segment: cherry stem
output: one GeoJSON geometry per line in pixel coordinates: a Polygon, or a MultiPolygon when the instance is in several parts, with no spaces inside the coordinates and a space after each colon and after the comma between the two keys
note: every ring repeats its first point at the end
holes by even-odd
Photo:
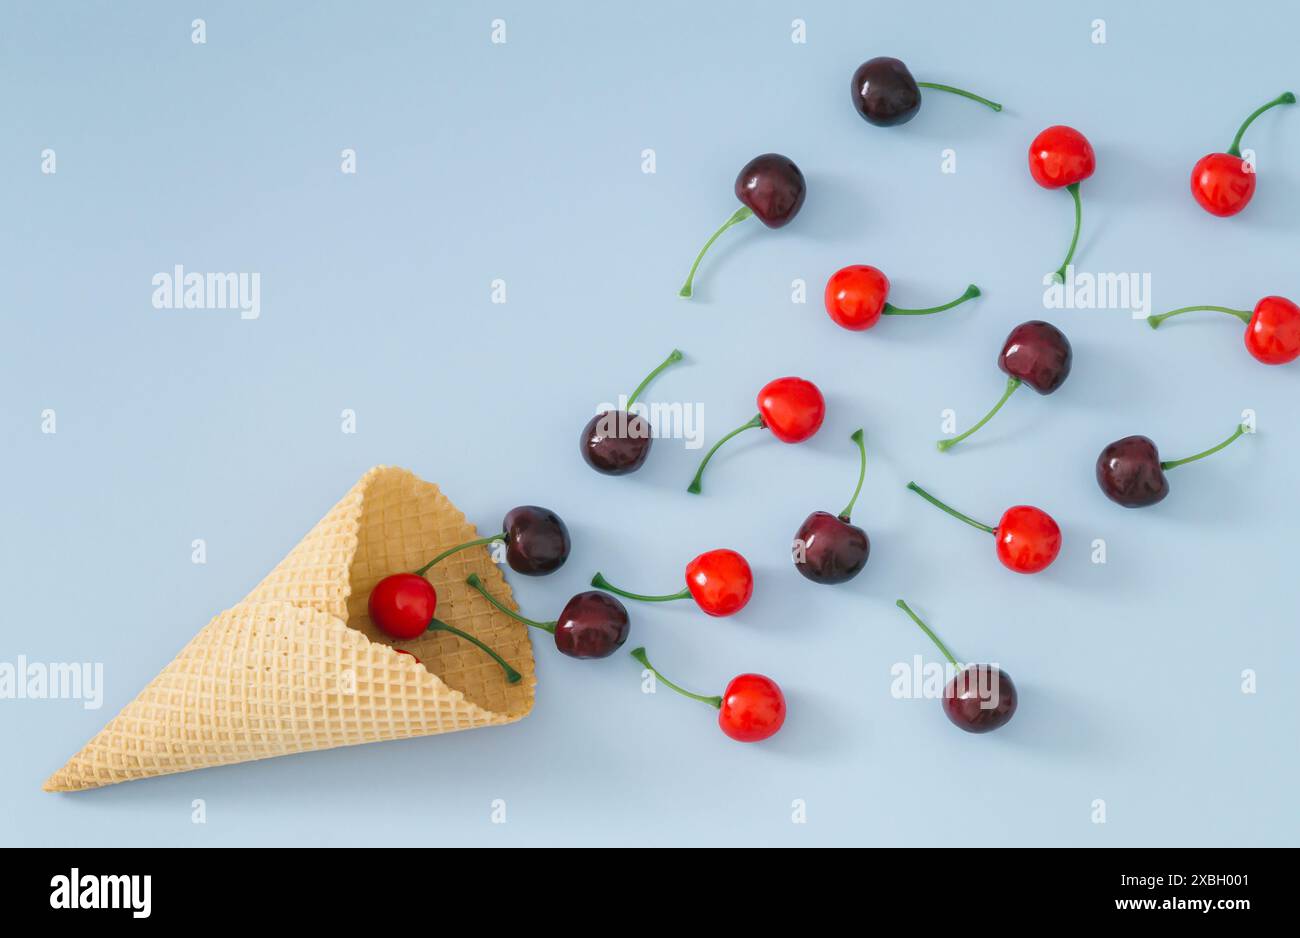
{"type": "Polygon", "coordinates": [[[1211,305],[1197,305],[1179,308],[1154,316],[1148,316],[1147,321],[1152,329],[1156,329],[1167,318],[1191,311],[1203,310],[1223,312],[1234,316],[1249,324],[1252,315],[1250,311],[1211,305]]]}
{"type": "Polygon", "coordinates": [[[1000,409],[1004,405],[1011,395],[1021,384],[1021,379],[1014,377],[1010,377],[1007,382],[1006,390],[1000,399],[986,415],[973,426],[963,433],[955,437],[938,441],[937,446],[939,450],[945,452],[973,434],[986,424],[1000,409]]]}
{"type": "Polygon", "coordinates": [[[644,647],[638,647],[630,652],[631,656],[639,662],[646,669],[653,673],[658,681],[666,685],[678,693],[684,696],[720,709],[722,704],[722,696],[709,697],[693,693],[684,689],[666,678],[649,662],[644,647]]]}
{"type": "Polygon", "coordinates": [[[919,495],[932,504],[948,514],[974,527],[984,531],[992,535],[997,533],[994,528],[973,519],[959,512],[932,496],[914,482],[909,482],[907,488],[919,495]]]}
{"type": "Polygon", "coordinates": [[[686,280],[679,292],[679,297],[690,298],[693,294],[693,279],[700,263],[705,254],[721,234],[731,227],[753,216],[753,210],[747,206],[742,206],[711,236],[697,255],[686,280]]]}
{"type": "Polygon", "coordinates": [[[489,544],[496,541],[500,541],[506,538],[506,533],[500,533],[469,541],[448,549],[439,554],[422,567],[413,572],[417,575],[422,576],[426,574],[428,570],[445,558],[457,552],[471,547],[489,544]]]}
{"type": "Polygon", "coordinates": [[[1230,155],[1237,157],[1241,157],[1240,144],[1246,130],[1255,119],[1268,110],[1276,106],[1284,104],[1292,104],[1296,102],[1296,98],[1294,94],[1288,91],[1260,107],[1250,114],[1238,130],[1230,146],[1226,152],[1230,155]]]}
{"type": "Polygon", "coordinates": [[[1233,443],[1247,431],[1244,425],[1238,425],[1234,433],[1222,442],[1200,453],[1182,459],[1160,462],[1161,470],[1168,470],[1203,458],[1218,452],[1233,443]]]}
{"type": "Polygon", "coordinates": [[[856,487],[848,504],[838,516],[840,520],[846,523],[851,522],[851,513],[859,496],[864,482],[867,462],[864,440],[864,430],[860,428],[851,435],[851,440],[857,445],[860,455],[860,471],[856,487]]]}
{"type": "Polygon", "coordinates": [[[751,420],[725,435],[708,451],[701,462],[695,475],[687,490],[693,494],[699,494],[701,490],[702,477],[706,467],[713,456],[720,447],[733,437],[746,430],[763,426],[761,415],[757,415],[751,420]]]}
{"type": "Polygon", "coordinates": [[[961,96],[985,105],[995,112],[1000,112],[1004,109],[1001,104],[962,89],[947,85],[928,82],[917,82],[917,86],[943,91],[961,96]]]}
{"type": "Polygon", "coordinates": [[[681,592],[673,594],[655,595],[638,594],[622,590],[609,583],[599,571],[593,577],[591,581],[592,586],[615,594],[630,599],[649,602],[664,602],[690,598],[691,594],[688,588],[684,588],[681,592]]]}
{"type": "Polygon", "coordinates": [[[912,610],[903,599],[898,599],[895,604],[906,613],[924,632],[934,643],[953,666],[960,670],[962,666],[955,658],[948,648],[938,637],[912,610]]]}
{"type": "Polygon", "coordinates": [[[507,607],[489,593],[477,574],[472,574],[466,579],[466,583],[480,593],[495,607],[512,618],[522,623],[554,634],[556,629],[557,622],[540,622],[525,617],[507,607]]]}
{"type": "Polygon", "coordinates": [[[477,638],[440,620],[435,618],[429,624],[427,631],[444,631],[457,636],[476,646],[494,660],[504,671],[507,682],[511,684],[518,683],[521,679],[521,675],[512,667],[493,649],[477,638]]]}
{"type": "Polygon", "coordinates": [[[948,303],[936,307],[913,309],[897,307],[889,303],[884,304],[883,315],[926,315],[941,312],[952,308],[981,295],[980,287],[970,284],[962,295],[948,303]]]}
{"type": "Polygon", "coordinates": [[[662,363],[649,373],[628,399],[626,405],[626,410],[630,411],[633,405],[640,395],[657,375],[672,364],[682,360],[683,354],[680,350],[674,349],[662,363]]]}
{"type": "Polygon", "coordinates": [[[1065,187],[1073,197],[1075,212],[1075,219],[1073,236],[1065,260],[1054,274],[1054,278],[1059,282],[1064,283],[1066,273],[1075,253],[1081,228],[1081,201],[1079,191],[1079,183],[1074,183],[1065,187]]]}

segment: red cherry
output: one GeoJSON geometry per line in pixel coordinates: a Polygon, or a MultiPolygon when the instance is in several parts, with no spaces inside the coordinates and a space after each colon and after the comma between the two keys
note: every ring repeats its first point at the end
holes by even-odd
{"type": "Polygon", "coordinates": [[[1225,153],[1212,153],[1201,158],[1194,166],[1191,177],[1191,190],[1196,200],[1207,212],[1220,217],[1235,215],[1244,209],[1253,197],[1256,187],[1255,173],[1242,158],[1225,153]]]}
{"type": "Polygon", "coordinates": [[[719,726],[726,735],[740,742],[756,742],[770,737],[780,730],[786,717],[786,703],[781,690],[775,681],[763,675],[750,673],[738,675],[727,685],[723,695],[710,697],[692,693],[665,678],[649,661],[644,648],[636,648],[630,654],[645,668],[655,675],[657,680],[683,696],[717,708],[719,726]]]}
{"type": "Polygon", "coordinates": [[[778,440],[787,443],[799,443],[813,436],[821,426],[825,416],[825,401],[819,389],[812,382],[796,377],[784,377],[773,380],[762,387],[757,398],[758,414],[746,423],[723,436],[704,456],[688,489],[692,494],[700,494],[703,473],[709,462],[720,447],[734,436],[748,429],[767,427],[778,440]]]}
{"type": "Polygon", "coordinates": [[[824,297],[826,309],[833,321],[845,328],[856,331],[867,330],[877,323],[882,315],[923,315],[945,311],[981,294],[979,288],[972,283],[963,295],[948,303],[930,308],[908,309],[900,308],[886,302],[890,284],[886,276],[876,268],[866,265],[851,265],[838,271],[829,278],[824,297]]]}
{"type": "Polygon", "coordinates": [[[1051,516],[1036,507],[1019,505],[1009,508],[1002,516],[995,530],[997,555],[1002,564],[1015,572],[1028,574],[1042,571],[1056,559],[1061,547],[1061,533],[1058,525],[1051,516]]]}
{"type": "Polygon", "coordinates": [[[1260,300],[1251,311],[1220,306],[1198,305],[1179,308],[1146,319],[1151,328],[1155,329],[1168,318],[1191,311],[1204,310],[1220,312],[1235,316],[1247,324],[1243,338],[1248,352],[1260,362],[1271,365],[1286,364],[1300,357],[1300,307],[1288,299],[1280,296],[1267,296],[1260,300]]]}
{"type": "Polygon", "coordinates": [[[388,576],[379,581],[371,591],[368,602],[368,615],[378,629],[393,639],[408,640],[424,634],[434,617],[437,601],[435,588],[423,577],[408,572],[388,576]]]}
{"type": "Polygon", "coordinates": [[[829,278],[824,295],[825,307],[832,320],[844,328],[856,331],[868,330],[878,322],[884,309],[890,286],[888,278],[879,269],[866,265],[850,265],[839,270],[829,278]]]}
{"type": "Polygon", "coordinates": [[[771,381],[762,388],[757,397],[757,405],[764,424],[778,440],[787,443],[803,442],[815,434],[822,424],[825,416],[825,401],[819,389],[812,382],[796,377],[783,377],[771,381]]]}
{"type": "Polygon", "coordinates": [[[727,549],[716,549],[701,554],[688,563],[686,570],[687,587],[695,601],[703,611],[712,616],[719,617],[729,616],[737,612],[747,604],[753,594],[753,576],[750,566],[742,555],[735,551],[727,549]]]}
{"type": "Polygon", "coordinates": [[[1241,212],[1252,199],[1256,186],[1254,168],[1241,158],[1240,144],[1246,130],[1254,120],[1266,111],[1278,105],[1295,103],[1296,97],[1290,92],[1286,92],[1257,109],[1242,124],[1227,151],[1222,153],[1211,153],[1199,159],[1192,170],[1190,185],[1194,199],[1208,212],[1219,217],[1231,216],[1241,212]]]}
{"type": "Polygon", "coordinates": [[[1095,152],[1085,136],[1073,128],[1063,125],[1054,125],[1041,132],[1031,143],[1028,155],[1030,172],[1036,182],[1045,188],[1055,189],[1078,183],[1093,175],[1096,165],[1095,152]]]}
{"type": "Polygon", "coordinates": [[[747,673],[734,677],[725,689],[719,714],[719,727],[728,737],[741,742],[756,742],[769,738],[781,729],[786,717],[786,704],[781,688],[771,679],[761,674],[747,673]]]}
{"type": "Polygon", "coordinates": [[[1289,363],[1300,356],[1300,307],[1286,298],[1279,296],[1266,296],[1257,303],[1248,324],[1244,339],[1247,350],[1260,362],[1272,365],[1289,363]]]}
{"type": "Polygon", "coordinates": [[[936,498],[912,481],[906,487],[946,513],[972,526],[994,536],[998,558],[1007,568],[1019,573],[1036,573],[1046,568],[1057,558],[1061,544],[1061,534],[1058,525],[1048,514],[1032,506],[1014,506],[1004,513],[996,529],[962,514],[936,498]]]}
{"type": "Polygon", "coordinates": [[[1062,125],[1055,125],[1041,132],[1030,145],[1028,156],[1031,175],[1039,185],[1049,189],[1066,188],[1073,198],[1075,209],[1074,232],[1066,257],[1056,272],[1056,278],[1063,283],[1074,255],[1081,228],[1081,204],[1078,185],[1094,173],[1096,163],[1094,151],[1086,138],[1075,129],[1062,125]]]}
{"type": "Polygon", "coordinates": [[[737,552],[727,549],[718,549],[703,553],[689,562],[686,568],[686,588],[677,593],[657,595],[642,594],[625,591],[613,585],[598,571],[591,580],[592,586],[629,599],[650,602],[664,602],[692,598],[703,611],[712,616],[723,617],[736,613],[748,603],[753,591],[753,577],[751,569],[744,557],[737,552]]]}

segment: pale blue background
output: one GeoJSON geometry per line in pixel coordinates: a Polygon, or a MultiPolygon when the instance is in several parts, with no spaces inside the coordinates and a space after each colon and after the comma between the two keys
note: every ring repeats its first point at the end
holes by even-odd
{"type": "Polygon", "coordinates": [[[1083,270],[1151,272],[1157,309],[1198,302],[1248,306],[1265,293],[1300,294],[1300,112],[1272,111],[1248,135],[1262,171],[1254,205],[1231,221],[1205,215],[1186,191],[1191,163],[1227,143],[1246,112],[1300,81],[1293,54],[1300,13],[1284,3],[1226,19],[1220,3],[953,3],[231,4],[6,3],[0,16],[0,250],[5,330],[0,347],[0,411],[6,445],[0,551],[5,601],[0,659],[104,661],[108,688],[100,712],[73,701],[0,701],[0,842],[11,844],[1296,844],[1296,564],[1299,365],[1266,369],[1244,353],[1238,324],[1211,314],[1153,333],[1121,311],[1043,311],[1041,282],[1068,240],[1069,197],[1034,186],[1024,165],[1028,140],[1056,121],[1084,130],[1100,166],[1084,187],[1083,270]],[[665,693],[646,698],[630,658],[576,663],[538,641],[539,697],[531,718],[507,728],[306,755],[56,797],[38,785],[128,701],[213,613],[237,601],[369,465],[403,464],[439,484],[485,530],[516,503],[543,502],[569,519],[576,550],[560,575],[513,583],[525,609],[550,617],[597,567],[633,588],[672,590],[691,555],[724,544],[745,552],[760,578],[753,604],[733,620],[710,620],[688,605],[634,608],[634,636],[674,678],[712,693],[742,669],[771,673],[789,693],[789,723],[771,743],[744,747],[722,737],[709,710],[665,693]],[[699,454],[665,440],[636,477],[600,478],[580,463],[575,439],[593,407],[630,387],[674,345],[691,359],[656,382],[651,398],[704,403],[709,440],[752,415],[756,388],[784,373],[817,380],[830,402],[824,432],[798,448],[753,434],[713,464],[705,498],[683,492],[699,454]],[[964,658],[1000,661],[1021,688],[1021,710],[1005,732],[975,738],[950,727],[934,700],[894,701],[889,665],[932,650],[892,603],[907,596],[964,658]],[[1022,392],[974,442],[944,457],[932,448],[946,407],[967,427],[1002,390],[994,356],[1012,324],[1046,315],[1075,344],[1075,374],[1051,399],[1022,392]],[[1172,459],[1219,441],[1247,407],[1259,412],[1260,434],[1172,478],[1173,495],[1155,510],[1125,512],[1102,498],[1091,477],[1100,446],[1128,433],[1149,433],[1172,459]],[[869,569],[849,586],[817,588],[792,571],[786,545],[808,511],[842,507],[855,470],[849,432],[865,424],[872,464],[857,516],[874,541],[869,569]],[[775,234],[753,223],[729,233],[703,266],[695,303],[674,296],[695,249],[735,207],[731,180],[745,160],[768,149],[787,153],[806,171],[810,196],[797,222],[775,234]],[[904,491],[911,477],[988,522],[1016,501],[1042,505],[1062,522],[1067,546],[1049,573],[1022,579],[998,566],[991,543],[904,491]],[[873,129],[849,109],[847,83],[857,63],[879,53],[902,57],[919,78],[967,86],[1007,104],[1002,115],[936,92],[906,127],[873,129]],[[881,266],[902,306],[942,302],[975,280],[987,297],[939,318],[887,321],[866,335],[837,330],[819,306],[826,276],[853,261],[881,266]],[[263,315],[153,310],[150,277],[179,263],[194,271],[260,271],[263,315]],[[508,20],[508,44],[489,43],[491,18],[508,20]],[[208,44],[190,44],[192,17],[207,18],[208,44]],[[338,172],[344,147],[359,152],[357,176],[338,172]],[[41,409],[57,409],[58,435],[40,434],[41,409]],[[793,278],[809,281],[808,305],[789,302],[793,278]],[[1089,563],[1092,539],[1108,541],[1109,564],[1089,563]],[[357,410],[359,433],[339,433],[341,409],[357,410]],[[44,147],[57,150],[58,175],[38,172],[44,147]],[[209,542],[207,566],[189,562],[194,537],[209,542]],[[488,823],[493,798],[507,800],[508,824],[488,823]],[[488,302],[495,277],[508,281],[509,303],[488,302]],[[1257,670],[1259,694],[1239,692],[1244,668],[1257,670]],[[940,174],[942,149],[957,150],[958,173],[940,174]],[[789,41],[794,17],[807,19],[807,45],[789,41]],[[194,798],[207,800],[208,824],[190,823],[194,798]],[[807,825],[790,823],[792,800],[807,801],[807,825]],[[658,174],[640,172],[645,147],[657,150],[658,174]],[[1106,19],[1108,43],[1091,43],[1092,19],[1106,19]],[[1089,822],[1095,798],[1107,801],[1108,824],[1089,822]]]}

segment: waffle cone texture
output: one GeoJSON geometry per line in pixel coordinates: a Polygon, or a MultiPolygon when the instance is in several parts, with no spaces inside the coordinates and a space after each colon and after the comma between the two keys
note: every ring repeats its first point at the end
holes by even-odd
{"type": "Polygon", "coordinates": [[[427,574],[438,593],[438,617],[489,644],[523,676],[517,684],[508,684],[500,667],[473,645],[443,631],[396,644],[421,660],[397,652],[369,620],[366,607],[371,588],[386,575],[417,569],[442,550],[480,536],[459,510],[433,485],[404,470],[379,466],[370,470],[240,603],[216,616],[186,645],[150,684],[42,786],[48,791],[75,791],[138,779],[301,752],[513,723],[531,712],[536,678],[527,628],[484,602],[464,582],[474,572],[494,595],[513,608],[509,588],[486,548],[476,547],[452,554],[427,574]]]}

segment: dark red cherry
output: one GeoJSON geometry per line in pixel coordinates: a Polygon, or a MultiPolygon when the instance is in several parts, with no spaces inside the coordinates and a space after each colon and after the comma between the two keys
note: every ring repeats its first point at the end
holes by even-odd
{"type": "Polygon", "coordinates": [[[825,511],[815,511],[807,517],[796,533],[792,553],[796,569],[805,577],[814,582],[826,584],[838,584],[853,579],[864,567],[869,557],[870,545],[869,538],[863,529],[851,523],[851,514],[865,477],[866,460],[863,430],[859,429],[850,436],[860,451],[860,471],[857,486],[849,503],[838,516],[825,511]]]}
{"type": "Polygon", "coordinates": [[[1016,326],[1008,335],[998,359],[998,367],[1009,376],[1004,393],[999,400],[985,416],[970,428],[957,436],[938,441],[937,446],[942,451],[946,451],[975,433],[991,419],[1023,383],[1044,395],[1051,394],[1063,384],[1070,373],[1072,361],[1072,351],[1069,341],[1059,329],[1045,321],[1029,321],[1016,326]]]}
{"type": "Polygon", "coordinates": [[[693,280],[702,259],[717,238],[730,228],[754,216],[769,228],[780,228],[787,224],[798,214],[806,195],[806,184],[802,173],[790,159],[780,154],[767,153],[754,158],[742,168],[735,181],[734,192],[742,204],[709,238],[697,255],[678,296],[689,299],[693,294],[693,280]]]}
{"type": "Polygon", "coordinates": [[[651,424],[632,410],[639,396],[658,374],[672,364],[682,360],[684,354],[676,349],[644,379],[620,409],[603,411],[591,419],[584,428],[580,441],[580,451],[587,464],[599,472],[609,475],[623,475],[637,470],[643,465],[649,454],[653,440],[651,424]]]}
{"type": "Polygon", "coordinates": [[[1247,432],[1244,425],[1239,425],[1231,436],[1213,447],[1189,457],[1175,460],[1161,460],[1155,443],[1146,436],[1138,435],[1126,437],[1108,444],[1101,452],[1096,463],[1096,478],[1103,493],[1114,502],[1128,508],[1145,507],[1158,503],[1168,495],[1169,487],[1165,472],[1176,467],[1198,460],[1222,450],[1247,432]]]}
{"type": "Polygon", "coordinates": [[[893,126],[907,123],[918,113],[921,105],[921,93],[916,81],[905,64],[896,58],[882,56],[865,61],[854,72],[851,83],[851,98],[856,111],[871,124],[878,126],[893,126]]]}
{"type": "Polygon", "coordinates": [[[648,457],[653,440],[651,425],[640,416],[619,410],[601,412],[591,419],[584,428],[580,441],[580,450],[586,463],[597,471],[607,475],[624,475],[635,471],[643,465],[648,457]]]}
{"type": "Polygon", "coordinates": [[[579,659],[603,658],[612,654],[625,643],[630,631],[629,615],[624,605],[616,598],[605,592],[591,590],[574,595],[565,606],[555,624],[555,645],[561,653],[579,659]]]}
{"type": "Polygon", "coordinates": [[[1029,321],[1016,326],[1008,336],[998,360],[998,366],[1006,374],[1021,381],[1043,395],[1051,394],[1062,385],[1070,373],[1072,361],[1072,348],[1066,336],[1056,327],[1044,321],[1029,321]]]}
{"type": "Polygon", "coordinates": [[[794,162],[781,154],[767,153],[755,158],[745,165],[739,173],[734,186],[735,196],[768,228],[780,228],[787,224],[799,213],[806,196],[806,183],[802,173],[794,162]]]}
{"type": "Polygon", "coordinates": [[[569,555],[571,546],[569,533],[562,519],[550,509],[530,505],[513,508],[504,518],[503,527],[507,547],[506,560],[512,569],[524,575],[539,576],[551,573],[563,566],[569,555]]]}
{"type": "Polygon", "coordinates": [[[943,706],[945,714],[952,723],[964,731],[977,734],[993,731],[1007,724],[1015,713],[1018,705],[1018,695],[1012,679],[1006,672],[987,664],[969,665],[953,678],[945,688],[943,706]]]}

